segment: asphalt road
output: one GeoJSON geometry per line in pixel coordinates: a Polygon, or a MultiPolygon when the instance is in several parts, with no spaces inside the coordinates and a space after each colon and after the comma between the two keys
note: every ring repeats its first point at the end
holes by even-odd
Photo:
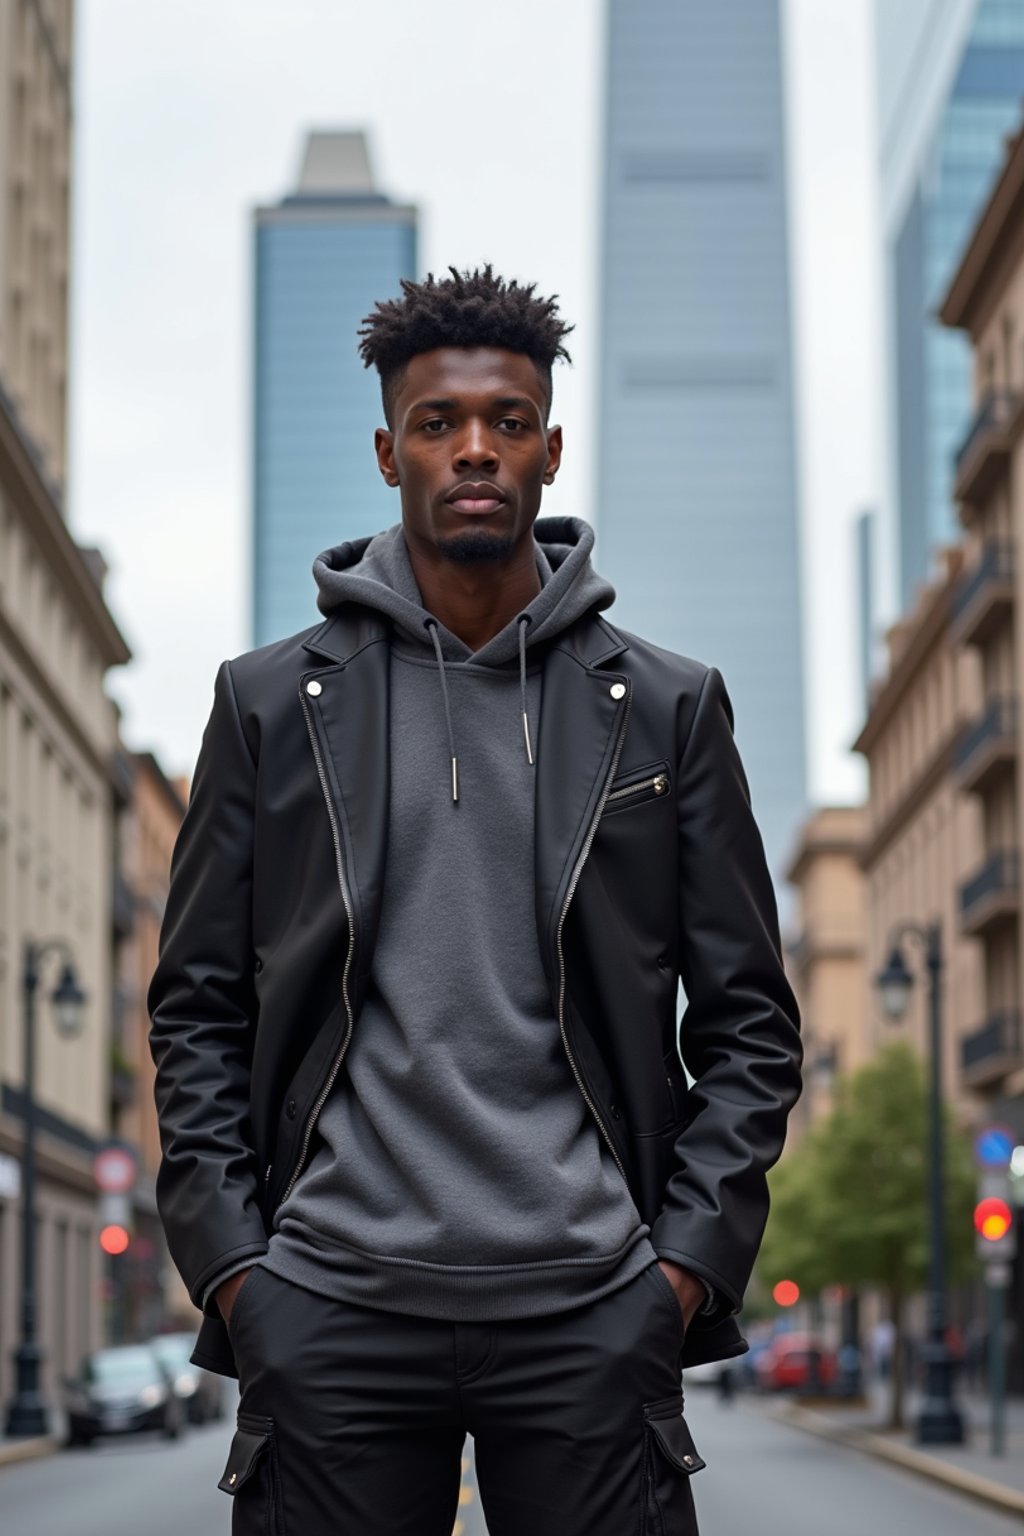
{"type": "Polygon", "coordinates": [[[741,1397],[732,1409],[721,1406],[711,1388],[689,1389],[685,1414],[696,1444],[708,1467],[696,1474],[693,1486],[702,1536],[900,1536],[1021,1536],[1020,1518],[999,1515],[978,1504],[855,1451],[836,1446],[768,1418],[741,1397]]]}
{"type": "MultiPolygon", "coordinates": [[[[768,1419],[742,1400],[731,1410],[720,1405],[712,1391],[690,1389],[686,1413],[698,1448],[708,1464],[693,1481],[702,1536],[897,1536],[1020,1536],[1020,1522],[930,1486],[921,1480],[768,1419]]],[[[0,1530],[4,1536],[193,1536],[230,1536],[230,1499],[216,1488],[232,1433],[230,1420],[189,1432],[176,1444],[145,1436],[106,1443],[0,1469],[0,1530]]],[[[486,1536],[468,1456],[459,1536],[486,1536]]]]}

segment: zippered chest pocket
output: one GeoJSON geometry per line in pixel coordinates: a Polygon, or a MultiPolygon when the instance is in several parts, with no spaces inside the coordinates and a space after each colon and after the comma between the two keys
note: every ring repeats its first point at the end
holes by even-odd
{"type": "Polygon", "coordinates": [[[624,772],[614,780],[605,804],[603,816],[619,812],[652,800],[668,800],[671,784],[668,763],[663,761],[624,772]]]}

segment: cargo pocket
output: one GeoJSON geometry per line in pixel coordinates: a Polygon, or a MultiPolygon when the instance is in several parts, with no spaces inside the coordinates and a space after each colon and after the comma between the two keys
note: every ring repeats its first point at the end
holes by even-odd
{"type": "Polygon", "coordinates": [[[683,1415],[682,1393],[644,1405],[643,1492],[643,1536],[699,1536],[694,1500],[690,1480],[692,1474],[707,1465],[698,1453],[683,1415]]]}
{"type": "Polygon", "coordinates": [[[279,1483],[273,1419],[240,1412],[237,1416],[237,1428],[232,1440],[225,1468],[217,1486],[235,1499],[232,1519],[232,1536],[285,1536],[281,1517],[279,1483]]]}

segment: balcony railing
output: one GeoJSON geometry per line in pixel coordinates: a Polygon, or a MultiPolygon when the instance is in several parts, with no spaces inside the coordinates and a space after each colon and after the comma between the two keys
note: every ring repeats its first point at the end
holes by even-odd
{"type": "Polygon", "coordinates": [[[1020,878],[1020,856],[1018,850],[999,850],[990,855],[976,875],[962,885],[960,891],[961,922],[965,931],[974,934],[980,933],[992,922],[1015,913],[1019,904],[1020,878]]]}
{"type": "Polygon", "coordinates": [[[963,789],[983,792],[1000,766],[1012,765],[1016,753],[1018,712],[1016,699],[1009,696],[998,696],[991,699],[980,718],[966,727],[953,748],[952,765],[963,789]]]}
{"type": "Polygon", "coordinates": [[[964,440],[956,454],[955,467],[958,476],[966,464],[971,453],[990,432],[1004,428],[1012,418],[1017,405],[1017,395],[1008,391],[994,391],[987,394],[982,400],[964,440]]]}
{"type": "Polygon", "coordinates": [[[969,1085],[975,1085],[994,1076],[999,1076],[1021,1064],[1021,1058],[1024,1053],[1024,1024],[1019,1010],[1007,1010],[994,1013],[983,1026],[961,1040],[961,1064],[964,1076],[969,1085]]]}
{"type": "Polygon", "coordinates": [[[969,504],[985,495],[991,486],[993,475],[1009,455],[1009,441],[1006,429],[1016,413],[1019,401],[1018,395],[1007,391],[991,391],[981,402],[965,439],[955,457],[955,494],[958,501],[969,504]]]}
{"type": "Polygon", "coordinates": [[[1013,601],[1015,570],[1015,547],[1011,541],[994,539],[986,542],[979,563],[963,576],[954,593],[952,604],[952,616],[961,642],[974,643],[984,639],[993,627],[1003,609],[1009,609],[1013,601]]]}
{"type": "Polygon", "coordinates": [[[135,896],[131,885],[122,873],[115,868],[112,885],[112,908],[111,915],[114,932],[121,937],[127,937],[133,932],[135,917],[135,896]]]}

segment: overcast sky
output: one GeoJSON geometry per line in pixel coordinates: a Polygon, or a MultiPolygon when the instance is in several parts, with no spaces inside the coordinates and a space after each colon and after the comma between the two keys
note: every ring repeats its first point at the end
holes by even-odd
{"type": "MultiPolygon", "coordinates": [[[[434,8],[412,0],[183,0],[148,6],[133,0],[80,0],[77,8],[76,151],[73,249],[70,516],[77,539],[100,544],[111,567],[107,595],[136,657],[129,669],[109,675],[131,746],[156,749],[168,771],[191,770],[220,660],[248,647],[250,283],[250,209],[291,189],[306,128],[366,126],[382,189],[420,206],[423,269],[486,260],[560,294],[564,312],[577,322],[573,368],[558,371],[555,412],[565,428],[567,458],[545,511],[589,516],[592,484],[598,205],[603,67],[600,0],[518,0],[514,8],[453,0],[434,8]]],[[[859,726],[851,523],[880,492],[877,250],[869,0],[787,0],[784,4],[801,517],[803,532],[811,794],[816,800],[857,798],[862,766],[847,750],[859,726]]]]}

